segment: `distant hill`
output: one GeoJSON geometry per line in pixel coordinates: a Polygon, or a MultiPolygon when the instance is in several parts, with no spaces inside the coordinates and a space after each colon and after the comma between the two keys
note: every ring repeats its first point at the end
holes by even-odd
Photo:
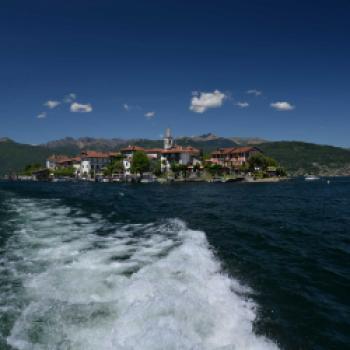
{"type": "Polygon", "coordinates": [[[218,148],[231,147],[236,147],[238,143],[236,143],[230,139],[221,137],[212,138],[204,140],[199,138],[189,137],[184,137],[176,139],[176,143],[182,146],[187,146],[191,145],[192,146],[200,149],[205,153],[211,152],[214,150],[218,148]]]}
{"type": "MultiPolygon", "coordinates": [[[[227,138],[221,137],[211,134],[200,135],[202,136],[188,137],[181,137],[176,139],[177,144],[185,146],[191,145],[200,149],[206,154],[218,148],[225,147],[232,147],[250,144],[258,147],[266,154],[278,160],[287,170],[290,174],[297,175],[302,175],[308,173],[326,175],[350,175],[350,150],[342,148],[294,141],[267,142],[258,138],[243,138],[237,137],[227,138]]],[[[60,154],[75,155],[86,149],[106,151],[117,150],[128,145],[132,144],[148,148],[163,147],[163,140],[135,139],[102,139],[85,137],[77,139],[71,138],[67,138],[50,142],[46,144],[36,146],[17,143],[7,138],[0,138],[0,175],[18,171],[24,168],[25,165],[32,163],[39,163],[44,166],[46,158],[52,154],[60,154]]]]}
{"type": "MultiPolygon", "coordinates": [[[[130,145],[135,145],[147,148],[163,147],[163,140],[135,139],[111,139],[93,138],[87,137],[75,139],[68,137],[63,139],[50,142],[42,145],[44,147],[54,150],[60,149],[61,150],[66,150],[67,153],[78,153],[82,150],[87,149],[105,151],[115,150],[130,145]]],[[[206,134],[201,136],[189,137],[182,137],[176,138],[176,143],[182,146],[186,146],[190,145],[203,150],[203,152],[209,152],[217,148],[224,147],[234,147],[238,145],[237,143],[230,139],[221,137],[211,134],[206,134]]]]}
{"type": "Polygon", "coordinates": [[[67,137],[62,139],[49,142],[41,145],[50,149],[65,149],[71,152],[79,153],[81,150],[90,149],[104,151],[114,150],[124,145],[129,141],[125,140],[116,138],[110,139],[99,138],[85,137],[76,139],[71,137],[67,137]]]}
{"type": "Polygon", "coordinates": [[[230,137],[231,140],[239,145],[259,145],[263,143],[267,143],[271,141],[269,141],[258,137],[230,137]]]}
{"type": "MultiPolygon", "coordinates": [[[[105,151],[114,150],[132,144],[145,147],[159,147],[163,146],[163,140],[135,139],[125,139],[117,138],[109,139],[85,137],[76,139],[69,137],[63,139],[49,142],[41,145],[53,149],[66,149],[70,151],[78,152],[84,149],[91,149],[105,151]]],[[[211,133],[190,137],[185,136],[176,138],[176,143],[184,146],[191,145],[202,149],[206,152],[221,147],[233,147],[243,143],[243,139],[247,140],[244,144],[250,143],[254,143],[255,138],[241,138],[239,143],[230,138],[219,137],[211,133]]]]}
{"type": "Polygon", "coordinates": [[[33,146],[24,144],[20,144],[8,139],[0,141],[0,175],[7,173],[15,172],[23,168],[26,164],[33,163],[42,163],[51,152],[50,150],[43,147],[37,146],[33,146]]]}
{"type": "Polygon", "coordinates": [[[295,175],[311,174],[328,175],[350,175],[350,150],[344,148],[293,141],[282,141],[278,142],[263,143],[258,146],[263,152],[279,161],[289,172],[295,175]]]}

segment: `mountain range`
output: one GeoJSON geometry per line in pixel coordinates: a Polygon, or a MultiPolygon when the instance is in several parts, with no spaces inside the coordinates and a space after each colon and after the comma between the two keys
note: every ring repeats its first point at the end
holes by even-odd
{"type": "MultiPolygon", "coordinates": [[[[52,149],[66,149],[69,151],[78,152],[85,149],[89,149],[105,151],[114,150],[131,144],[140,145],[144,145],[144,147],[160,147],[164,144],[162,140],[137,139],[130,139],[114,138],[110,139],[86,137],[78,138],[67,137],[62,139],[49,142],[40,146],[43,146],[52,149]]],[[[175,142],[180,145],[186,145],[190,144],[195,147],[210,151],[219,147],[234,147],[234,146],[251,144],[257,145],[268,141],[259,138],[239,137],[230,137],[226,138],[217,136],[211,133],[202,135],[189,137],[186,136],[178,137],[175,142]]]]}
{"type": "MultiPolygon", "coordinates": [[[[302,175],[308,173],[324,175],[350,175],[350,150],[338,147],[294,141],[277,141],[273,142],[256,137],[222,137],[210,133],[191,137],[185,136],[176,139],[176,143],[183,146],[191,145],[202,150],[204,154],[222,147],[233,147],[247,145],[253,145],[259,148],[267,155],[276,159],[292,175],[302,175]]],[[[68,137],[38,145],[21,144],[5,137],[0,139],[0,176],[23,169],[25,165],[33,163],[40,163],[44,165],[46,158],[52,154],[78,155],[82,150],[92,150],[107,151],[116,150],[129,145],[136,145],[149,148],[163,147],[163,140],[137,139],[126,139],[116,138],[110,139],[86,137],[76,138],[68,137]]]]}

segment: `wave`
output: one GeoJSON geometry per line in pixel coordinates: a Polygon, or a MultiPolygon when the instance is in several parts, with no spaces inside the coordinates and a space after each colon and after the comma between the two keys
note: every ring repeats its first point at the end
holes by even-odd
{"type": "Polygon", "coordinates": [[[12,223],[14,232],[6,247],[1,264],[7,278],[0,288],[1,299],[6,301],[7,309],[0,312],[11,314],[15,320],[5,341],[15,349],[31,350],[56,349],[104,349],[132,350],[136,349],[227,350],[247,350],[278,349],[272,341],[253,332],[253,323],[256,317],[256,306],[246,295],[247,290],[236,281],[224,274],[208,243],[204,232],[190,230],[182,220],[172,219],[159,223],[141,224],[112,224],[96,214],[87,214],[63,205],[60,201],[25,199],[11,199],[9,204],[14,216],[12,223]]]}

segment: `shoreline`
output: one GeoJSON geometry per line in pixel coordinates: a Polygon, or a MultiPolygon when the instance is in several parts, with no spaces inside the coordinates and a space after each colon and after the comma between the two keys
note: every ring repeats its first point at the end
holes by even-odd
{"type": "Polygon", "coordinates": [[[209,183],[213,184],[238,183],[275,183],[289,181],[297,177],[274,177],[258,179],[250,178],[232,178],[226,179],[222,178],[206,179],[169,179],[159,178],[151,181],[144,179],[147,181],[142,181],[142,179],[139,181],[121,180],[115,181],[108,179],[103,179],[106,181],[99,181],[91,179],[87,180],[83,180],[70,178],[57,178],[50,180],[26,179],[0,179],[0,181],[5,182],[19,182],[24,183],[29,182],[52,183],[62,183],[66,182],[73,183],[98,183],[121,184],[167,184],[190,183],[209,183]]]}

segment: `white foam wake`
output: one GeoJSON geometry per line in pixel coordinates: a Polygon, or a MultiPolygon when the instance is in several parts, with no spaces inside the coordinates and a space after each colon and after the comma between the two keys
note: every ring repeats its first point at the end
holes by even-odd
{"type": "Polygon", "coordinates": [[[161,224],[135,225],[111,225],[98,216],[86,216],[82,213],[56,203],[40,200],[12,200],[11,205],[17,216],[13,223],[17,230],[8,244],[4,266],[22,285],[13,299],[13,290],[6,289],[0,297],[8,298],[8,304],[17,309],[18,316],[6,341],[16,349],[64,349],[173,350],[200,350],[219,349],[224,350],[277,349],[276,345],[266,338],[257,336],[253,333],[252,324],[256,316],[253,302],[243,297],[244,288],[221,272],[219,263],[210,250],[204,232],[189,230],[181,220],[170,220],[161,224]]]}

